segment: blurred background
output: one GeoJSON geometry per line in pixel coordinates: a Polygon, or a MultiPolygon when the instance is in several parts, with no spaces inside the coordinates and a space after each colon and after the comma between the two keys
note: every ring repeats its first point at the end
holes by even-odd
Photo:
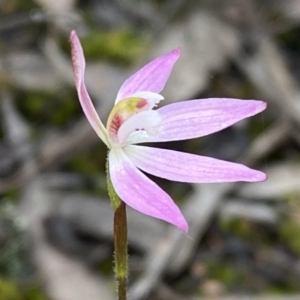
{"type": "Polygon", "coordinates": [[[270,178],[264,183],[209,184],[189,185],[152,178],[178,202],[191,227],[188,235],[162,222],[129,210],[130,300],[269,299],[300,299],[300,38],[300,0],[294,0],[126,0],[59,0],[0,0],[0,300],[107,300],[116,299],[112,268],[112,213],[107,195],[105,172],[106,148],[93,131],[81,111],[74,86],[70,60],[69,33],[75,28],[81,38],[87,61],[86,84],[99,113],[105,122],[119,88],[126,78],[151,59],[178,47],[182,49],[182,54],[163,93],[165,97],[163,104],[190,99],[217,97],[260,99],[268,103],[267,111],[223,131],[201,139],[159,145],[164,147],[243,163],[266,172],[270,178]]]}

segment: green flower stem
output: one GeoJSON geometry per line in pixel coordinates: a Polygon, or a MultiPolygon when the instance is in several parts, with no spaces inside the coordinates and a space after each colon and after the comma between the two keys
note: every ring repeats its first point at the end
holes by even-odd
{"type": "Polygon", "coordinates": [[[115,266],[114,268],[117,284],[118,300],[127,300],[127,291],[128,269],[128,261],[127,238],[127,225],[126,206],[124,202],[120,200],[113,187],[109,176],[109,172],[107,172],[107,177],[108,191],[111,201],[114,212],[114,260],[115,266]]]}
{"type": "Polygon", "coordinates": [[[120,300],[126,300],[128,271],[128,265],[127,267],[128,262],[127,243],[127,227],[126,210],[126,206],[124,202],[121,202],[120,206],[116,210],[114,216],[114,231],[115,263],[115,274],[117,282],[118,298],[120,300]]]}

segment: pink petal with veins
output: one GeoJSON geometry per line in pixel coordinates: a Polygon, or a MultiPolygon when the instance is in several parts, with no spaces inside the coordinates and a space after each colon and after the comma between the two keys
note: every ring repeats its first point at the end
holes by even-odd
{"type": "Polygon", "coordinates": [[[153,175],[173,181],[197,183],[228,182],[244,181],[251,182],[264,181],[267,177],[263,172],[251,169],[243,165],[207,157],[170,150],[141,146],[130,145],[125,148],[125,152],[131,161],[141,170],[153,175]]]}
{"type": "Polygon", "coordinates": [[[161,133],[156,136],[148,136],[143,133],[137,133],[129,137],[128,143],[156,142],[182,140],[190,139],[208,135],[228,127],[239,121],[263,111],[266,107],[266,103],[261,101],[251,100],[244,100],[221,98],[210,98],[208,99],[190,100],[167,105],[157,110],[159,112],[163,119],[161,126],[161,133]]]}
{"type": "Polygon", "coordinates": [[[177,49],[170,52],[155,59],[142,68],[126,80],[121,87],[117,95],[116,102],[117,104],[121,99],[127,98],[136,93],[145,91],[149,92],[160,93],[163,89],[169,77],[173,67],[180,55],[180,51],[181,50],[177,49]]]}
{"type": "Polygon", "coordinates": [[[72,31],[70,35],[71,49],[73,69],[75,81],[76,86],[81,106],[88,120],[92,127],[105,144],[108,145],[106,134],[106,130],[97,113],[88,93],[85,84],[84,80],[85,68],[85,60],[83,50],[81,44],[77,35],[75,31],[72,31]]]}
{"type": "Polygon", "coordinates": [[[113,148],[109,154],[109,170],[111,181],[116,192],[119,196],[127,205],[140,212],[153,217],[163,220],[176,226],[186,232],[188,231],[188,225],[178,207],[167,193],[166,193],[152,181],[136,168],[121,148],[113,148]]]}

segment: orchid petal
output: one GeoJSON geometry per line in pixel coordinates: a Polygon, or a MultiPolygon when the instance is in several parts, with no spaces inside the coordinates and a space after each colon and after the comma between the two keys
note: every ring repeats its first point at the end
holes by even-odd
{"type": "Polygon", "coordinates": [[[131,145],[124,148],[125,152],[131,161],[141,170],[153,175],[170,180],[174,181],[196,183],[227,182],[245,181],[252,182],[262,181],[266,180],[266,175],[262,172],[251,169],[241,164],[229,162],[207,157],[170,150],[141,146],[131,145]]]}
{"type": "Polygon", "coordinates": [[[167,194],[135,167],[121,148],[112,148],[109,154],[109,170],[111,181],[116,192],[119,196],[127,205],[140,212],[156,218],[161,219],[174,225],[187,232],[188,231],[188,227],[187,223],[179,209],[168,194],[167,194]]]}
{"type": "Polygon", "coordinates": [[[121,87],[117,95],[116,102],[117,103],[123,99],[129,97],[137,92],[144,91],[159,93],[162,91],[169,77],[174,64],[180,56],[180,51],[181,50],[177,49],[170,52],[155,59],[142,68],[125,81],[121,87]]]}
{"type": "Polygon", "coordinates": [[[159,134],[160,130],[160,126],[162,122],[162,118],[158,112],[153,110],[147,110],[149,111],[144,111],[136,114],[127,119],[120,127],[117,134],[118,138],[118,143],[123,144],[125,143],[127,139],[130,134],[136,131],[144,131],[150,136],[154,136],[159,134]]]}
{"type": "Polygon", "coordinates": [[[154,136],[149,136],[144,133],[138,132],[131,136],[130,137],[130,143],[152,142],[158,142],[191,139],[207,135],[224,129],[241,120],[254,115],[262,111],[266,108],[266,103],[261,101],[251,100],[243,100],[223,98],[211,98],[207,99],[191,100],[167,105],[157,110],[163,118],[163,122],[161,126],[161,131],[160,135],[154,136]]]}
{"type": "Polygon", "coordinates": [[[75,31],[72,31],[70,37],[72,58],[73,70],[77,91],[81,106],[89,122],[94,130],[104,143],[108,146],[106,134],[106,130],[97,113],[88,93],[85,84],[84,80],[85,68],[85,60],[83,50],[81,44],[77,35],[75,31]]]}

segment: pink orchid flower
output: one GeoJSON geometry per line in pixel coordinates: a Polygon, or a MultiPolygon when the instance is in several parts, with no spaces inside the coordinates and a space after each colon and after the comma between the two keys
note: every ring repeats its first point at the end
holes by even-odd
{"type": "Polygon", "coordinates": [[[193,100],[170,104],[156,110],[152,109],[164,98],[159,94],[163,89],[174,65],[180,55],[179,48],[153,60],[126,80],[121,87],[117,95],[114,106],[109,116],[105,127],[99,117],[92,103],[84,82],[85,60],[82,48],[76,32],[72,31],[70,37],[72,52],[72,60],[76,86],[81,106],[88,120],[95,131],[109,149],[109,173],[114,189],[121,199],[129,206],[142,213],[168,222],[187,232],[188,225],[180,210],[171,197],[141,171],[166,179],[180,182],[199,183],[248,181],[253,182],[266,180],[266,175],[259,171],[251,169],[243,165],[202,156],[175,151],[137,145],[146,142],[161,142],[185,140],[204,136],[222,130],[241,120],[254,115],[266,109],[266,103],[260,101],[217,98],[193,100]]]}

